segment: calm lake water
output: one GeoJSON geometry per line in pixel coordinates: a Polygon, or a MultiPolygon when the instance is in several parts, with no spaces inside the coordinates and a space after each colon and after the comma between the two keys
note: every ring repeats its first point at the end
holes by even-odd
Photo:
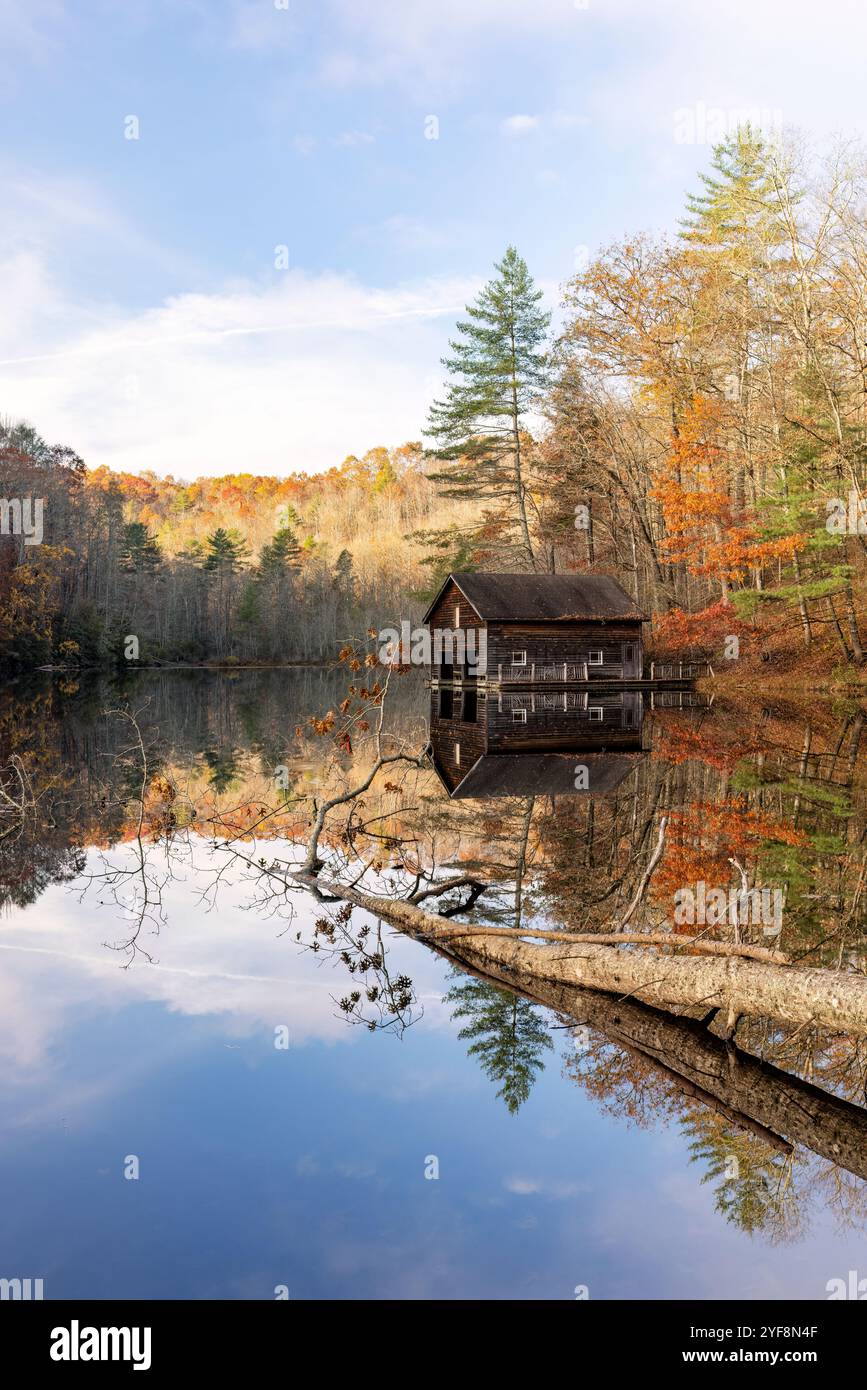
{"type": "MultiPolygon", "coordinates": [[[[282,1285],[292,1298],[572,1298],[585,1285],[591,1298],[825,1298],[828,1280],[867,1270],[865,1181],[799,1142],[789,1155],[678,1090],[671,1077],[591,1026],[497,989],[390,929],[383,929],[389,979],[408,978],[411,1001],[372,1031],[339,1007],[357,980],[337,955],[308,949],[322,908],[304,893],[272,893],[257,872],[258,857],[293,859],[308,799],[330,786],[324,750],[306,722],[340,703],[341,676],[319,671],[142,674],[121,689],[73,682],[23,689],[1,711],[2,752],[26,777],[35,805],[0,845],[4,913],[0,930],[1,1277],[43,1278],[46,1298],[271,1299],[282,1285]],[[252,845],[241,833],[274,787],[275,771],[288,807],[252,845]],[[136,832],[145,749],[144,864],[136,832]]],[[[397,686],[390,714],[410,742],[435,731],[434,766],[419,774],[384,857],[410,832],[446,865],[485,866],[494,885],[477,906],[482,920],[588,929],[629,898],[651,848],[653,816],[670,813],[669,845],[653,889],[659,917],[675,884],[731,882],[730,857],[786,893],[782,945],[830,965],[863,970],[864,716],[846,703],[693,707],[609,701],[602,716],[571,710],[586,756],[552,757],[547,743],[537,763],[493,761],[462,794],[453,746],[514,722],[525,742],[561,710],[442,708],[415,677],[397,686]]],[[[864,1105],[864,1045],[752,1019],[737,1045],[835,1096],[864,1105]]],[[[365,814],[386,816],[387,804],[373,795],[365,814]]]]}

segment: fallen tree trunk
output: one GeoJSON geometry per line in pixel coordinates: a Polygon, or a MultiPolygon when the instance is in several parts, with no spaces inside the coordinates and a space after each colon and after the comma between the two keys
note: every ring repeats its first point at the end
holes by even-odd
{"type": "Polygon", "coordinates": [[[387,898],[321,878],[303,869],[294,876],[316,893],[355,904],[414,936],[437,945],[450,943],[452,954],[478,965],[485,973],[512,972],[522,978],[580,987],[623,997],[633,996],[663,1008],[722,1010],[729,1033],[740,1015],[765,1016],[795,1024],[810,1024],[859,1036],[867,1035],[867,979],[827,970],[785,966],[736,957],[665,955],[638,948],[587,943],[542,945],[524,940],[520,933],[476,932],[460,937],[460,929],[406,901],[387,898]]]}
{"type": "Polygon", "coordinates": [[[586,943],[596,945],[638,945],[666,947],[678,951],[695,952],[728,958],[741,957],[782,965],[789,964],[789,959],[784,953],[756,945],[726,943],[705,938],[658,931],[644,932],[627,932],[583,933],[560,930],[540,931],[498,927],[453,925],[448,930],[449,939],[473,936],[527,937],[537,940],[566,943],[586,943]]]}

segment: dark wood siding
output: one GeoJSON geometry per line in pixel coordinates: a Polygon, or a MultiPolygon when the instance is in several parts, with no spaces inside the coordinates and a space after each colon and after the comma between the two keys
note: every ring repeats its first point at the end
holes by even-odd
{"type": "Polygon", "coordinates": [[[439,771],[449,786],[453,790],[480,756],[485,752],[487,741],[485,699],[477,699],[475,689],[455,690],[445,687],[431,693],[430,733],[439,771]]]}
{"type": "MultiPolygon", "coordinates": [[[[479,645],[480,634],[486,634],[486,626],[452,580],[442,594],[428,621],[428,626],[433,640],[437,630],[455,633],[459,631],[467,632],[473,629],[477,652],[484,652],[484,645],[479,645]],[[460,623],[455,622],[457,608],[460,623]]],[[[441,668],[434,662],[433,674],[442,678],[448,678],[452,673],[446,668],[441,668]]],[[[486,669],[484,659],[478,662],[478,674],[484,674],[486,669]]],[[[462,674],[456,670],[453,674],[462,674]]]]}
{"type": "Polygon", "coordinates": [[[577,742],[582,746],[635,746],[640,740],[642,720],[642,694],[638,691],[547,691],[536,689],[519,692],[490,692],[487,699],[488,747],[526,748],[561,747],[577,742]]]}
{"type": "MultiPolygon", "coordinates": [[[[479,662],[477,672],[492,679],[531,681],[534,666],[548,668],[547,679],[553,678],[553,668],[588,662],[588,677],[604,679],[640,678],[642,674],[642,625],[639,621],[613,619],[605,621],[484,623],[454,582],[450,581],[433,610],[428,621],[432,641],[438,631],[452,634],[473,632],[476,652],[483,651],[484,659],[479,662]],[[513,667],[513,652],[526,651],[527,659],[524,668],[513,667]],[[602,653],[602,662],[590,663],[591,653],[602,653]]],[[[433,660],[433,675],[441,679],[469,673],[433,660]]],[[[546,679],[540,670],[537,680],[546,679]]]]}
{"type": "Polygon", "coordinates": [[[640,622],[605,622],[528,624],[489,624],[487,646],[487,671],[490,679],[495,679],[501,669],[503,680],[520,678],[520,668],[512,669],[513,651],[527,651],[526,680],[530,681],[532,666],[556,667],[563,664],[588,662],[588,677],[628,678],[641,676],[642,651],[640,622]],[[590,664],[590,655],[595,652],[602,652],[602,664],[590,664]],[[628,660],[630,647],[632,660],[628,660]]]}

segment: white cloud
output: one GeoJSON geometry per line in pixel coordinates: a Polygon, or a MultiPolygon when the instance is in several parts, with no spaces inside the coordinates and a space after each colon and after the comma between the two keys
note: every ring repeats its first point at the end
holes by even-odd
{"type": "Polygon", "coordinates": [[[522,135],[545,128],[557,130],[571,130],[592,124],[589,117],[572,113],[559,111],[549,114],[513,114],[500,122],[500,129],[508,135],[522,135]]]}
{"type": "Polygon", "coordinates": [[[455,241],[459,234],[458,226],[451,222],[445,224],[403,214],[395,214],[385,219],[382,225],[382,230],[390,242],[400,251],[415,252],[438,249],[455,241]]]}
{"type": "Polygon", "coordinates": [[[686,17],[684,0],[593,0],[581,9],[568,0],[437,0],[405,0],[399,5],[384,5],[381,0],[329,0],[323,32],[326,54],[318,75],[336,86],[397,83],[432,96],[486,81],[489,67],[511,51],[568,111],[579,92],[582,106],[593,114],[595,128],[637,146],[655,145],[661,150],[671,139],[672,111],[701,99],[710,105],[782,109],[787,123],[843,130],[863,127],[862,73],[867,31],[867,8],[844,0],[827,0],[820,13],[812,0],[731,0],[725,5],[694,4],[686,17]]]}
{"type": "MultiPolygon", "coordinates": [[[[201,274],[148,241],[85,182],[8,170],[0,172],[6,195],[0,245],[0,414],[29,419],[49,440],[70,443],[92,466],[190,476],[244,470],[285,473],[298,469],[320,470],[378,443],[395,444],[419,437],[432,396],[429,391],[454,322],[479,285],[470,277],[430,279],[378,288],[341,274],[275,270],[269,258],[260,280],[222,283],[209,292],[182,293],[145,307],[121,307],[106,289],[97,297],[68,283],[70,268],[96,270],[81,277],[86,285],[106,283],[101,269],[114,256],[121,289],[127,286],[129,257],[171,269],[182,284],[201,274]]],[[[439,234],[420,220],[397,216],[379,231],[408,252],[439,243],[439,234]]]]}
{"type": "Polygon", "coordinates": [[[605,130],[613,143],[649,149],[655,159],[665,162],[674,142],[675,110],[704,103],[708,107],[781,113],[784,124],[818,132],[864,129],[864,108],[860,93],[864,46],[867,41],[867,9],[852,6],[848,0],[829,0],[819,13],[811,0],[732,1],[724,6],[700,5],[691,9],[689,23],[683,23],[682,0],[661,0],[650,8],[638,0],[609,0],[592,11],[612,37],[629,30],[630,38],[621,44],[618,61],[599,68],[583,96],[597,128],[605,130]]]}
{"type": "Polygon", "coordinates": [[[552,125],[558,129],[573,129],[586,126],[591,124],[590,118],[576,113],[559,111],[553,114],[550,119],[552,125]]]}
{"type": "Polygon", "coordinates": [[[380,289],[337,274],[308,275],[296,269],[274,275],[269,283],[232,285],[214,292],[181,294],[145,311],[123,312],[114,306],[77,301],[64,294],[41,258],[17,253],[0,262],[0,295],[5,311],[0,324],[0,400],[4,414],[28,418],[48,439],[73,445],[91,465],[190,477],[242,470],[266,473],[325,468],[376,443],[396,444],[418,437],[430,402],[424,387],[447,342],[455,317],[479,288],[475,280],[441,279],[380,289]]]}
{"type": "Polygon", "coordinates": [[[340,133],[334,140],[334,144],[339,147],[344,147],[351,148],[373,143],[375,138],[371,133],[361,130],[348,130],[340,133]]]}
{"type": "Polygon", "coordinates": [[[45,171],[25,172],[5,160],[0,166],[0,184],[3,200],[3,214],[0,226],[0,257],[20,251],[39,253],[48,265],[62,264],[84,251],[109,249],[128,257],[145,258],[152,263],[171,270],[189,270],[190,266],[146,236],[111,204],[94,184],[86,179],[66,174],[60,175],[45,171]]]}
{"type": "Polygon", "coordinates": [[[328,84],[339,87],[396,83],[415,91],[422,80],[430,93],[434,88],[448,90],[461,85],[472,73],[479,51],[514,35],[523,36],[530,42],[562,27],[575,28],[581,19],[568,0],[474,0],[436,0],[405,0],[400,4],[386,5],[380,0],[333,0],[320,12],[327,17],[323,26],[327,51],[317,74],[328,84]]]}
{"type": "Polygon", "coordinates": [[[516,114],[504,119],[501,123],[501,129],[508,134],[523,134],[538,129],[541,120],[538,115],[516,114]]]}
{"type": "Polygon", "coordinates": [[[545,1178],[539,1179],[516,1175],[507,1177],[503,1181],[503,1188],[514,1195],[523,1196],[539,1196],[556,1200],[561,1200],[587,1193],[591,1190],[586,1183],[554,1180],[545,1178]]]}
{"type": "Polygon", "coordinates": [[[199,13],[208,30],[213,33],[218,27],[225,32],[229,45],[241,49],[255,49],[282,47],[293,43],[298,35],[296,0],[284,0],[279,6],[272,0],[229,0],[228,15],[220,8],[215,11],[213,5],[199,6],[199,13]]]}

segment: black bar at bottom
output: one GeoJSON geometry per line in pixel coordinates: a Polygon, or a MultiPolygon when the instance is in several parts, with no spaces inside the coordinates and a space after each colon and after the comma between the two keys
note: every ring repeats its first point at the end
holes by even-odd
{"type": "Polygon", "coordinates": [[[802,1367],[827,1376],[851,1367],[864,1344],[864,1297],[833,1302],[613,1302],[576,1299],[572,1307],[532,1301],[519,1305],[486,1302],[484,1322],[478,1322],[479,1301],[463,1304],[473,1321],[461,1328],[461,1305],[450,1301],[445,1325],[437,1308],[409,1302],[377,1310],[375,1326],[340,1322],[353,1316],[343,1302],[103,1302],[61,1301],[0,1303],[0,1331],[5,1363],[61,1377],[128,1373],[139,1378],[188,1371],[229,1375],[256,1367],[267,1358],[276,1366],[298,1367],[298,1356],[318,1358],[325,1372],[382,1358],[384,1337],[391,1363],[409,1370],[436,1347],[444,1374],[449,1351],[448,1330],[461,1330],[460,1363],[465,1365],[468,1340],[489,1369],[505,1354],[510,1357],[550,1317],[552,1334],[568,1339],[551,1347],[559,1363],[563,1354],[575,1369],[589,1371],[601,1361],[608,1371],[683,1372],[700,1380],[707,1370],[761,1367],[768,1373],[802,1367]],[[394,1360],[405,1345],[407,1362],[394,1360]]]}

